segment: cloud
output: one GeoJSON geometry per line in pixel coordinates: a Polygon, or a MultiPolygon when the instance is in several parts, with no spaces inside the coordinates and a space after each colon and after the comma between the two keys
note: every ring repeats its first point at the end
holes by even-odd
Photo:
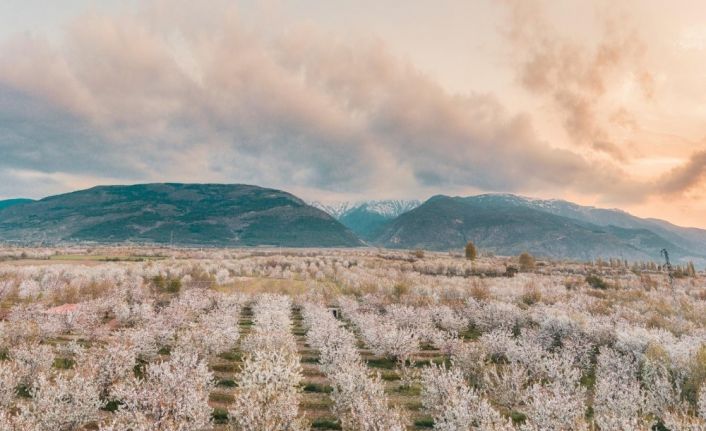
{"type": "MultiPolygon", "coordinates": [[[[611,121],[616,118],[624,118],[630,114],[624,105],[611,99],[611,93],[628,82],[634,83],[640,90],[644,100],[650,100],[655,93],[654,81],[650,72],[644,64],[646,45],[628,17],[613,10],[599,11],[597,19],[600,31],[593,43],[565,36],[547,19],[540,2],[531,0],[507,0],[508,12],[508,27],[504,33],[513,46],[512,52],[516,63],[517,79],[525,89],[534,95],[543,97],[558,114],[567,135],[575,143],[605,154],[621,162],[626,161],[627,157],[623,143],[611,133],[615,126],[625,127],[627,123],[611,121]]],[[[630,127],[636,128],[632,117],[630,127]]]]}
{"type": "MultiPolygon", "coordinates": [[[[285,188],[306,188],[350,193],[371,190],[399,191],[462,188],[528,192],[539,188],[597,194],[616,201],[643,197],[645,188],[610,161],[597,161],[578,151],[556,148],[538,137],[529,114],[509,114],[500,100],[485,94],[452,94],[377,40],[342,40],[306,27],[291,26],[278,31],[244,23],[228,5],[207,12],[186,2],[178,7],[155,1],[142,9],[117,15],[83,15],[72,22],[61,44],[23,35],[5,42],[0,50],[0,98],[1,168],[27,169],[48,174],[102,176],[128,181],[213,181],[246,182],[285,188]]],[[[541,35],[534,35],[522,74],[524,85],[540,94],[549,94],[565,115],[566,128],[578,139],[591,140],[593,147],[619,157],[619,152],[595,118],[596,108],[590,99],[603,95],[606,76],[639,52],[632,39],[608,39],[587,63],[582,60],[580,51],[545,41],[541,35]]]]}
{"type": "Polygon", "coordinates": [[[697,186],[703,184],[706,179],[706,150],[694,152],[683,165],[675,168],[661,177],[655,188],[662,193],[668,195],[681,194],[693,189],[697,186]]]}

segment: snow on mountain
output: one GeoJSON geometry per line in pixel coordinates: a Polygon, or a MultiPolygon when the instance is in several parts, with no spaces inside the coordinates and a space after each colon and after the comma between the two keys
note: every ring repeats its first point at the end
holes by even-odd
{"type": "Polygon", "coordinates": [[[326,203],[315,201],[309,204],[326,212],[335,218],[340,219],[353,211],[364,210],[371,213],[378,214],[386,218],[394,218],[419,206],[422,202],[418,200],[368,200],[364,201],[352,201],[330,202],[326,203]]]}
{"type": "Polygon", "coordinates": [[[349,201],[333,202],[327,202],[313,201],[308,204],[323,211],[327,213],[337,219],[339,219],[344,215],[349,212],[355,207],[355,203],[349,201]]]}

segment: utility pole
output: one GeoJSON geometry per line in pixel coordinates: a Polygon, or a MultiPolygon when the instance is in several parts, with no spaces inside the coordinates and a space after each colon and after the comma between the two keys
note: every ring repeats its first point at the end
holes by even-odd
{"type": "Polygon", "coordinates": [[[664,265],[668,272],[668,276],[670,288],[672,292],[673,300],[675,307],[677,306],[676,296],[673,283],[674,279],[672,268],[669,257],[669,254],[666,248],[660,250],[660,254],[664,257],[665,261],[665,265],[664,265]]]}

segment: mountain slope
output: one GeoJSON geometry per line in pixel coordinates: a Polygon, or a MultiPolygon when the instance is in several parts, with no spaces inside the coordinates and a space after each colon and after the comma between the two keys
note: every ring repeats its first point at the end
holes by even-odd
{"type": "Polygon", "coordinates": [[[504,200],[508,203],[527,206],[543,211],[600,226],[613,226],[631,229],[646,229],[684,249],[689,250],[695,254],[706,255],[706,230],[695,228],[680,227],[662,220],[640,218],[618,209],[606,209],[579,205],[568,201],[552,199],[548,200],[535,199],[506,194],[498,195],[491,194],[477,196],[487,199],[504,200]]]}
{"type": "Polygon", "coordinates": [[[16,205],[28,203],[29,203],[34,201],[30,199],[9,199],[7,200],[0,200],[0,210],[6,208],[16,205]]]}
{"type": "Polygon", "coordinates": [[[247,185],[197,184],[142,184],[130,186],[102,186],[47,198],[34,202],[13,206],[0,210],[0,239],[26,241],[78,241],[119,242],[130,241],[194,245],[239,246],[269,245],[284,246],[357,246],[361,243],[350,231],[326,213],[308,205],[298,198],[286,192],[247,185]]]}
{"type": "Polygon", "coordinates": [[[417,208],[402,215],[386,226],[376,240],[379,245],[396,248],[423,248],[435,250],[461,249],[469,239],[482,249],[504,255],[516,255],[526,250],[537,255],[556,258],[591,259],[598,257],[617,257],[633,260],[657,259],[661,248],[668,248],[676,260],[695,256],[691,253],[646,229],[632,229],[613,226],[602,226],[554,214],[538,209],[519,200],[509,199],[503,195],[483,195],[467,198],[440,196],[434,196],[417,208]]]}
{"type": "Polygon", "coordinates": [[[370,241],[377,237],[388,222],[402,214],[419,206],[421,202],[417,200],[372,200],[368,201],[348,202],[341,202],[330,204],[325,204],[318,202],[313,202],[312,205],[320,208],[330,214],[344,225],[350,229],[362,239],[370,241]]]}

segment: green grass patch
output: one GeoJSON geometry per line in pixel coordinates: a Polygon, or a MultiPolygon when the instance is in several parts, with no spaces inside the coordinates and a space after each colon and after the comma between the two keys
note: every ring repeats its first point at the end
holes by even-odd
{"type": "Polygon", "coordinates": [[[340,424],[337,420],[333,419],[323,418],[318,418],[313,421],[311,425],[312,430],[313,429],[336,430],[341,430],[342,428],[340,424]]]}
{"type": "Polygon", "coordinates": [[[212,419],[215,424],[227,424],[229,418],[228,411],[224,409],[220,408],[214,408],[211,415],[212,419]]]}
{"type": "Polygon", "coordinates": [[[317,393],[329,393],[333,392],[333,388],[329,385],[325,385],[314,383],[306,383],[308,384],[304,384],[303,389],[304,392],[317,393]]]}
{"type": "Polygon", "coordinates": [[[141,359],[138,359],[137,362],[133,368],[133,373],[136,378],[144,378],[147,362],[141,359]]]}
{"type": "Polygon", "coordinates": [[[118,400],[110,400],[105,403],[105,404],[101,409],[101,410],[111,412],[115,412],[119,409],[121,405],[123,405],[122,401],[118,400]]]}
{"type": "MultiPolygon", "coordinates": [[[[414,362],[414,367],[418,368],[422,368],[427,367],[433,364],[438,365],[445,365],[448,369],[451,365],[451,361],[449,357],[443,356],[437,356],[430,359],[425,359],[419,360],[414,362]]],[[[409,362],[407,365],[411,365],[409,362]]]]}
{"type": "Polygon", "coordinates": [[[30,391],[30,387],[29,387],[25,385],[19,385],[16,389],[17,394],[19,397],[26,398],[31,398],[32,396],[30,391]]]}
{"type": "Polygon", "coordinates": [[[59,369],[72,369],[75,363],[74,359],[58,357],[54,359],[53,363],[53,367],[59,369]]]}
{"type": "Polygon", "coordinates": [[[463,339],[468,340],[477,340],[482,335],[480,331],[473,325],[472,325],[464,331],[460,333],[459,332],[459,336],[463,339]]]}
{"type": "Polygon", "coordinates": [[[583,373],[580,379],[580,384],[588,389],[593,389],[595,386],[596,381],[595,370],[596,369],[592,368],[591,369],[583,373]]]}
{"type": "Polygon", "coordinates": [[[400,375],[396,372],[392,371],[386,371],[380,373],[382,380],[387,381],[397,381],[401,379],[400,375]]]}
{"type": "Polygon", "coordinates": [[[382,358],[378,359],[369,359],[365,361],[369,367],[385,369],[394,369],[396,365],[396,361],[388,358],[382,358]]]}
{"type": "Polygon", "coordinates": [[[433,418],[429,417],[425,417],[427,418],[422,418],[414,421],[414,423],[415,427],[420,428],[433,428],[434,426],[434,422],[433,418]]]}
{"type": "Polygon", "coordinates": [[[526,415],[520,412],[516,411],[511,411],[509,415],[514,424],[524,424],[527,418],[526,415]]]}
{"type": "Polygon", "coordinates": [[[232,361],[242,361],[242,356],[240,353],[233,351],[228,351],[220,354],[219,357],[225,360],[232,361]]]}
{"type": "Polygon", "coordinates": [[[226,387],[230,388],[238,386],[237,385],[237,383],[232,379],[221,379],[217,381],[217,386],[222,387],[226,387]]]}
{"type": "Polygon", "coordinates": [[[595,274],[590,274],[585,276],[585,282],[591,287],[595,289],[605,290],[608,289],[609,285],[606,281],[599,276],[595,274]]]}

